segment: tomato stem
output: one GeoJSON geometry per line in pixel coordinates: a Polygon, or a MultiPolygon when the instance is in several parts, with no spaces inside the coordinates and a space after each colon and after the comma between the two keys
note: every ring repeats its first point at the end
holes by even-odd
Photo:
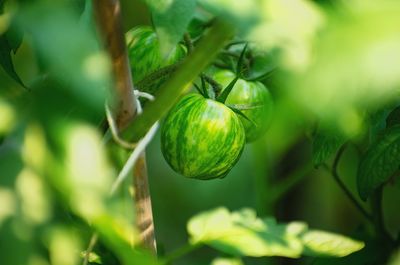
{"type": "Polygon", "coordinates": [[[213,89],[216,98],[221,92],[222,88],[222,87],[219,83],[209,76],[203,73],[201,74],[201,78],[205,80],[206,82],[210,84],[213,89]]]}
{"type": "Polygon", "coordinates": [[[373,210],[373,214],[372,216],[377,236],[387,242],[394,243],[394,241],[386,230],[384,222],[382,205],[383,191],[383,186],[381,186],[375,190],[371,197],[371,207],[373,210]]]}
{"type": "Polygon", "coordinates": [[[197,243],[195,244],[188,244],[181,247],[172,252],[168,255],[166,257],[164,262],[162,263],[166,265],[171,264],[171,262],[179,258],[188,254],[202,246],[201,244],[197,243]]]}
{"type": "Polygon", "coordinates": [[[292,173],[289,173],[289,175],[285,177],[285,179],[275,184],[274,183],[274,188],[270,192],[269,198],[272,204],[274,204],[282,198],[291,190],[304,180],[307,176],[309,176],[313,169],[313,164],[309,161],[299,168],[295,169],[292,173]]]}
{"type": "Polygon", "coordinates": [[[136,84],[136,87],[141,91],[146,91],[148,87],[151,87],[151,85],[161,78],[170,76],[177,70],[181,63],[181,61],[174,64],[163,67],[158,70],[153,72],[146,76],[136,84]]]}
{"type": "Polygon", "coordinates": [[[193,52],[194,48],[193,43],[189,34],[189,33],[186,32],[184,35],[184,41],[186,48],[187,46],[188,52],[189,54],[193,52]]]}
{"type": "Polygon", "coordinates": [[[322,164],[323,168],[324,168],[329,172],[330,172],[336,182],[348,198],[359,211],[369,222],[373,223],[373,219],[371,214],[364,209],[364,208],[353,195],[350,190],[349,190],[341,179],[338,172],[338,167],[340,160],[341,157],[345,150],[347,146],[347,144],[343,144],[340,148],[336,155],[331,169],[325,164],[322,164]]]}

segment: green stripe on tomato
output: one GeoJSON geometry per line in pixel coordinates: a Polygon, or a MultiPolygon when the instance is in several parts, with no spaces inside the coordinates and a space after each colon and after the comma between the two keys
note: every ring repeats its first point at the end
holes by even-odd
{"type": "Polygon", "coordinates": [[[226,176],[239,159],[245,144],[245,134],[243,126],[236,114],[223,104],[210,99],[206,99],[198,94],[190,94],[185,96],[171,109],[164,122],[161,131],[161,144],[164,157],[173,170],[189,178],[206,179],[220,178],[226,176]]]}

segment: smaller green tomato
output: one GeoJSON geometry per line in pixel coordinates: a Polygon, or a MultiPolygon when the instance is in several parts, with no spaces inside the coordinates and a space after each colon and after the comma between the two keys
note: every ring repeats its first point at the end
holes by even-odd
{"type": "MultiPolygon", "coordinates": [[[[273,106],[273,99],[268,89],[260,82],[252,82],[241,79],[238,80],[227,98],[225,104],[231,107],[233,107],[241,111],[251,122],[241,116],[239,116],[244,126],[246,134],[246,142],[251,142],[262,136],[267,130],[272,118],[273,106]]],[[[235,78],[235,74],[233,72],[226,70],[221,70],[214,73],[214,79],[225,87],[235,78]]]]}
{"type": "Polygon", "coordinates": [[[210,99],[206,99],[202,96],[198,94],[190,94],[183,97],[169,112],[165,120],[161,129],[161,144],[163,156],[172,169],[186,177],[204,180],[225,177],[239,159],[245,144],[245,134],[243,126],[239,119],[234,112],[223,104],[210,99]]]}
{"type": "Polygon", "coordinates": [[[161,68],[175,63],[185,56],[185,51],[184,46],[178,45],[165,57],[161,54],[160,45],[156,32],[151,27],[145,26],[140,26],[132,29],[126,33],[126,40],[128,48],[128,52],[132,74],[133,82],[135,83],[141,80],[146,76],[161,68]]]}

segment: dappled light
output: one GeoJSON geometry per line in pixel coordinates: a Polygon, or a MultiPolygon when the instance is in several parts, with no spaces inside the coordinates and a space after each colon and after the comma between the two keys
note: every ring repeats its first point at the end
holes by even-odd
{"type": "Polygon", "coordinates": [[[27,1],[23,0],[1,0],[0,5],[0,265],[192,265],[396,265],[400,264],[400,101],[400,2],[389,0],[124,0],[27,1]]]}

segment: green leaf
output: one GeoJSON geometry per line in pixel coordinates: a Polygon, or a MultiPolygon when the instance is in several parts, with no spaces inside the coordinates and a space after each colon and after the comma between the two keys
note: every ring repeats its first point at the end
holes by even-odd
{"type": "Polygon", "coordinates": [[[247,78],[245,79],[248,81],[254,81],[252,82],[260,81],[260,82],[264,80],[272,74],[276,69],[277,68],[271,68],[270,70],[258,76],[247,78]]]}
{"type": "Polygon", "coordinates": [[[211,264],[212,265],[244,265],[242,261],[240,259],[236,258],[223,258],[219,257],[219,258],[214,259],[211,264]]]}
{"type": "Polygon", "coordinates": [[[91,29],[79,22],[79,18],[68,5],[62,2],[53,1],[49,2],[45,1],[34,5],[27,5],[23,7],[16,17],[16,24],[28,32],[29,32],[36,51],[51,75],[55,77],[64,84],[66,84],[65,89],[77,97],[86,101],[88,106],[92,106],[99,111],[104,109],[104,104],[105,92],[109,85],[111,80],[110,72],[111,66],[108,56],[105,52],[101,50],[97,37],[91,29]]]}
{"type": "Polygon", "coordinates": [[[364,247],[364,243],[349,238],[344,236],[316,230],[312,230],[302,234],[301,239],[304,245],[304,249],[303,254],[310,256],[328,256],[343,257],[348,255],[354,252],[358,251],[364,247]]]}
{"type": "MultiPolygon", "coordinates": [[[[11,18],[11,22],[6,32],[0,35],[0,64],[6,73],[17,82],[22,86],[26,88],[16,71],[13,64],[11,55],[12,51],[15,54],[22,42],[23,32],[17,28],[13,20],[11,18]]],[[[4,11],[4,5],[5,1],[0,1],[0,14],[5,15],[11,15],[4,11]]]]}
{"type": "Polygon", "coordinates": [[[397,249],[393,255],[390,260],[389,265],[394,265],[398,264],[396,265],[400,264],[400,249],[397,249]]]}
{"type": "Polygon", "coordinates": [[[362,248],[363,243],[342,236],[320,231],[309,231],[307,225],[301,222],[293,222],[286,224],[277,224],[275,220],[271,218],[262,220],[258,218],[253,210],[249,209],[244,209],[240,211],[230,213],[226,208],[217,208],[217,209],[202,213],[192,218],[188,224],[188,231],[191,237],[190,242],[193,244],[203,243],[228,254],[238,256],[250,256],[254,257],[269,256],[279,256],[295,258],[300,257],[302,254],[316,256],[325,255],[338,257],[347,255],[362,248]]]}
{"type": "Polygon", "coordinates": [[[234,86],[239,78],[237,75],[228,85],[217,98],[216,100],[222,103],[225,103],[226,100],[234,86]]]}
{"type": "Polygon", "coordinates": [[[23,39],[23,31],[17,28],[13,22],[10,26],[9,30],[5,33],[5,36],[7,40],[12,52],[15,54],[20,46],[21,46],[23,39]]]}
{"type": "Polygon", "coordinates": [[[248,29],[261,18],[260,1],[254,0],[238,1],[216,0],[198,0],[199,5],[208,11],[217,16],[224,19],[228,22],[234,24],[236,29],[240,31],[244,31],[248,29]]]}
{"type": "Polygon", "coordinates": [[[386,120],[390,112],[390,108],[386,107],[384,107],[374,112],[369,114],[369,125],[370,141],[372,142],[376,140],[384,130],[386,127],[386,120]]]}
{"type": "Polygon", "coordinates": [[[250,46],[251,50],[251,55],[250,68],[246,76],[246,80],[253,81],[260,81],[264,80],[270,76],[277,68],[277,59],[274,57],[278,57],[272,52],[266,52],[255,45],[254,46],[250,46]]]}
{"type": "Polygon", "coordinates": [[[85,0],[84,7],[82,13],[80,17],[80,23],[89,28],[94,28],[93,13],[93,5],[91,0],[85,0]]]}
{"type": "MultiPolygon", "coordinates": [[[[88,261],[91,263],[102,264],[102,261],[100,256],[94,252],[90,252],[88,255],[88,261]]],[[[87,251],[82,251],[80,254],[81,258],[84,259],[87,254],[87,251]]]]}
{"type": "Polygon", "coordinates": [[[317,167],[323,163],[332,155],[336,152],[341,145],[345,142],[345,138],[337,134],[330,132],[326,132],[318,130],[316,134],[313,139],[313,143],[312,158],[314,166],[317,167]]]}
{"type": "Polygon", "coordinates": [[[386,119],[386,127],[391,127],[397,124],[400,124],[400,106],[398,106],[390,112],[386,119]]]}
{"type": "Polygon", "coordinates": [[[347,265],[351,264],[352,265],[381,264],[385,264],[385,260],[386,260],[391,249],[381,242],[375,241],[369,241],[367,240],[364,248],[361,250],[345,257],[339,258],[318,257],[314,259],[311,265],[347,265]]]}
{"type": "Polygon", "coordinates": [[[181,39],[187,28],[195,12],[196,4],[196,0],[180,0],[162,1],[158,1],[161,3],[157,3],[154,1],[148,0],[147,2],[152,12],[152,16],[154,25],[156,29],[157,34],[160,40],[160,47],[162,55],[167,55],[175,46],[181,39]]]}
{"type": "Polygon", "coordinates": [[[0,36],[0,64],[6,73],[17,82],[22,86],[26,88],[26,87],[17,73],[14,67],[13,61],[12,60],[11,53],[13,52],[15,53],[20,45],[22,38],[18,38],[18,36],[14,34],[11,34],[11,32],[7,32],[7,33],[0,36]]]}
{"type": "Polygon", "coordinates": [[[191,237],[191,243],[203,243],[215,248],[223,252],[234,255],[260,257],[263,256],[282,256],[295,258],[300,256],[302,251],[302,246],[300,241],[295,235],[302,232],[306,225],[302,223],[295,223],[291,224],[292,229],[284,226],[278,226],[271,220],[264,222],[260,219],[256,218],[254,211],[247,209],[237,212],[231,213],[225,208],[217,208],[217,209],[197,215],[190,220],[188,224],[188,230],[191,237]]]}
{"type": "Polygon", "coordinates": [[[374,142],[360,161],[357,178],[358,191],[360,196],[365,201],[374,190],[384,183],[389,180],[392,175],[396,173],[400,165],[400,125],[395,125],[385,131],[381,138],[374,142]]]}

